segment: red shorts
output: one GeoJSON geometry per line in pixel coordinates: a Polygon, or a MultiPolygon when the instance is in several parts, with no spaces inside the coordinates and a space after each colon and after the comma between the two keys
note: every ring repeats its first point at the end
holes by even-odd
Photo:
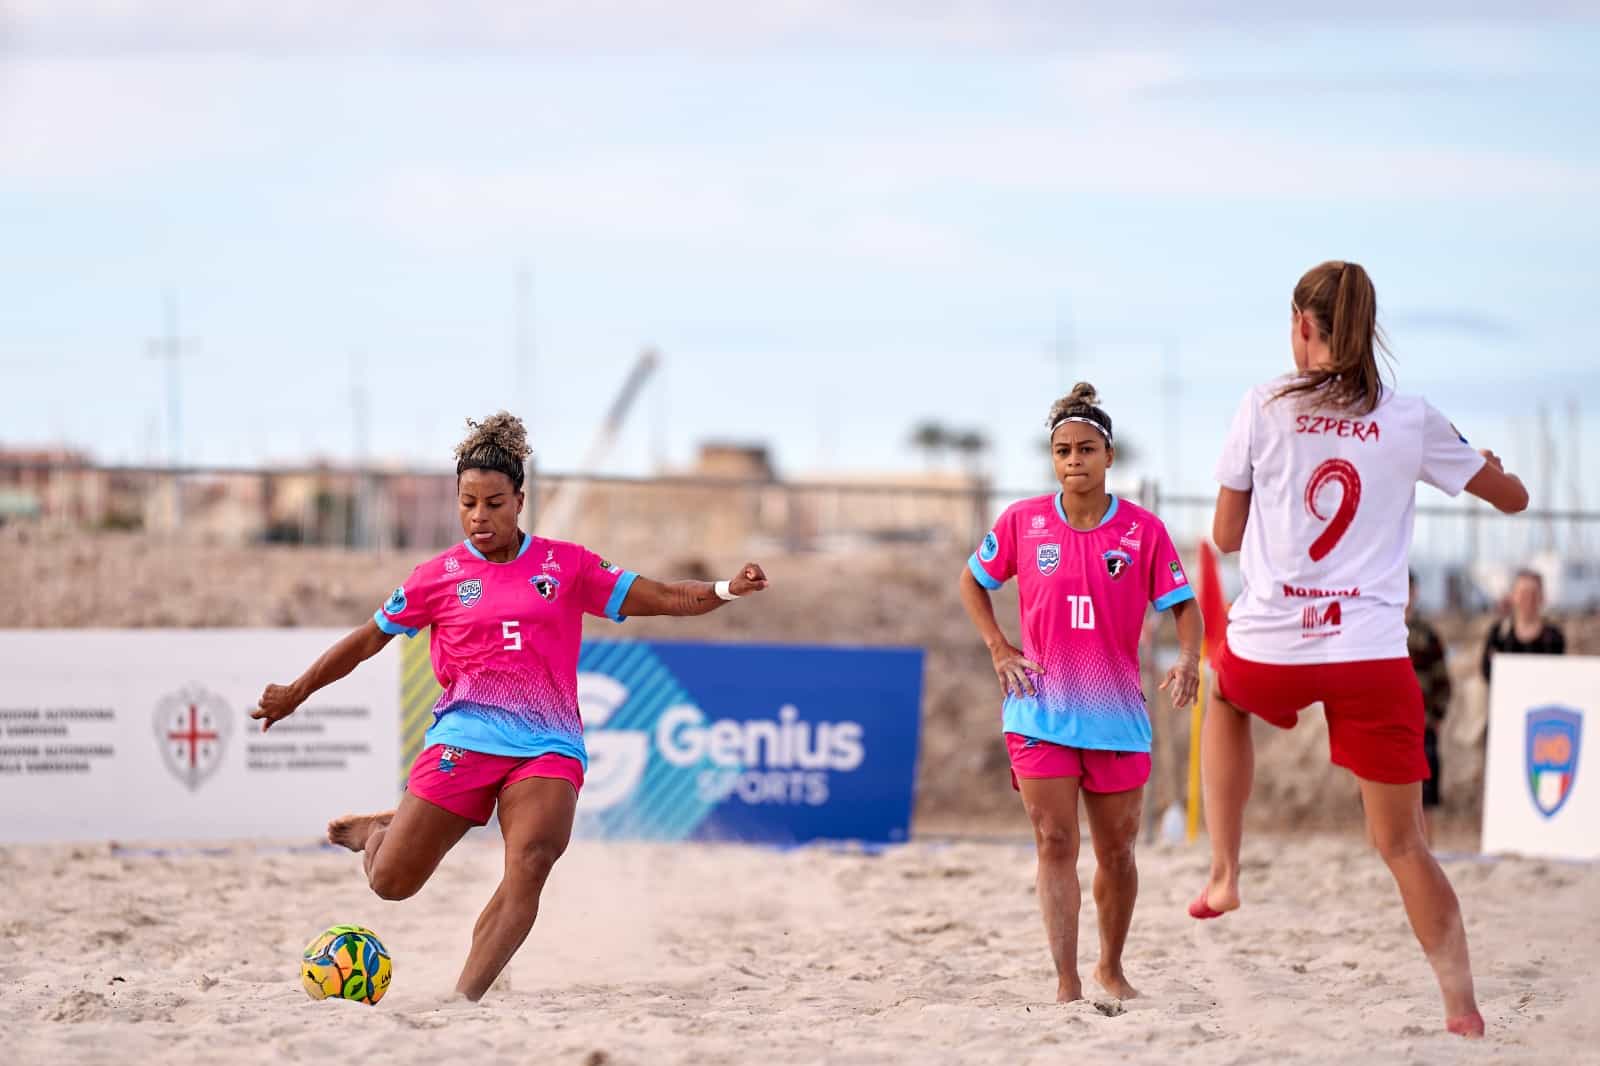
{"type": "Polygon", "coordinates": [[[581,791],[584,777],[583,765],[572,757],[556,754],[544,754],[529,758],[487,754],[436,744],[423,749],[414,763],[407,782],[407,791],[443,809],[459,815],[481,826],[488,822],[500,792],[509,785],[528,778],[550,778],[568,781],[575,791],[581,791]]]}
{"type": "Polygon", "coordinates": [[[1064,746],[1008,732],[1005,736],[1012,769],[1012,787],[1020,790],[1018,779],[1080,778],[1080,788],[1096,793],[1117,793],[1139,788],[1148,780],[1151,770],[1151,759],[1149,753],[1086,749],[1064,746]]]}
{"type": "Polygon", "coordinates": [[[1238,658],[1224,642],[1216,663],[1217,693],[1223,700],[1280,728],[1293,728],[1303,707],[1322,702],[1328,727],[1331,761],[1364,779],[1380,783],[1405,784],[1427,780],[1430,775],[1424,747],[1424,712],[1422,694],[1408,657],[1322,664],[1266,664],[1238,658]]]}

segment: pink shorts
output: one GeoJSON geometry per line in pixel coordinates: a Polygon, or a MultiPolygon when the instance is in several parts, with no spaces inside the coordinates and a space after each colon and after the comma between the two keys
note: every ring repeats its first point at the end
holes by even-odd
{"type": "Polygon", "coordinates": [[[501,791],[511,784],[529,778],[550,778],[568,781],[576,792],[581,790],[584,778],[582,763],[568,756],[550,753],[529,758],[487,754],[436,744],[423,749],[413,764],[407,783],[407,791],[434,805],[463,817],[480,826],[487,823],[501,791]]]}
{"type": "Polygon", "coordinates": [[[1149,753],[1074,748],[1007,732],[1005,736],[1011,764],[1013,787],[1019,789],[1018,778],[1039,779],[1078,777],[1083,790],[1096,793],[1117,793],[1139,788],[1145,784],[1151,773],[1151,759],[1149,753]]]}

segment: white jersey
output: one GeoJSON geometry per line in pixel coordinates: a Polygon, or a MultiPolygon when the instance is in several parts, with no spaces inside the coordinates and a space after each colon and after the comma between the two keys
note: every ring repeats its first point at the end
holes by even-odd
{"type": "Polygon", "coordinates": [[[1486,462],[1441,414],[1421,397],[1384,390],[1376,410],[1362,417],[1318,406],[1303,395],[1274,399],[1294,379],[1291,374],[1250,389],[1237,411],[1215,475],[1223,487],[1252,493],[1241,551],[1243,592],[1230,609],[1227,642],[1242,659],[1273,664],[1329,663],[1406,657],[1404,610],[1408,594],[1408,558],[1413,532],[1416,481],[1423,481],[1455,497],[1486,462]]]}

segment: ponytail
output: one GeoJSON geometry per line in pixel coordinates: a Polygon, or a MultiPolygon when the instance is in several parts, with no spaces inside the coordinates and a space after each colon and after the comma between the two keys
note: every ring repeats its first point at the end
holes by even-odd
{"type": "Polygon", "coordinates": [[[1377,323],[1375,287],[1364,269],[1354,262],[1328,261],[1312,269],[1301,278],[1294,291],[1294,307],[1310,319],[1331,352],[1331,366],[1306,370],[1277,394],[1279,398],[1292,395],[1313,396],[1320,402],[1359,414],[1369,414],[1380,402],[1383,386],[1377,355],[1390,356],[1386,341],[1377,323]]]}

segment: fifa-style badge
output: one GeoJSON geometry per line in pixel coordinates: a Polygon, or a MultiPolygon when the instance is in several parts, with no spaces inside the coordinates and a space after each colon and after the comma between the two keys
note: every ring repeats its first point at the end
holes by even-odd
{"type": "Polygon", "coordinates": [[[470,608],[480,600],[482,593],[482,582],[478,579],[470,579],[459,582],[456,587],[456,592],[459,600],[463,607],[470,608]]]}
{"type": "Polygon", "coordinates": [[[1037,546],[1036,553],[1036,563],[1039,573],[1044,576],[1050,575],[1058,568],[1060,561],[1060,543],[1044,543],[1037,546]]]}
{"type": "Polygon", "coordinates": [[[1173,579],[1174,583],[1179,585],[1186,584],[1187,580],[1180,564],[1175,560],[1169,562],[1169,569],[1173,579]]]}
{"type": "Polygon", "coordinates": [[[1131,556],[1126,552],[1120,549],[1113,549],[1105,552],[1102,556],[1109,575],[1112,579],[1118,579],[1131,563],[1131,556]]]}
{"type": "Polygon", "coordinates": [[[407,606],[407,599],[403,587],[397,587],[385,603],[383,609],[384,613],[391,616],[399,615],[405,611],[407,606]]]}
{"type": "Polygon", "coordinates": [[[1551,818],[1561,809],[1572,791],[1577,767],[1582,728],[1582,712],[1571,708],[1556,706],[1544,706],[1528,710],[1526,720],[1526,762],[1529,785],[1534,806],[1544,818],[1551,818]]]}
{"type": "Polygon", "coordinates": [[[530,582],[543,599],[554,602],[559,586],[559,580],[547,574],[541,574],[531,578],[530,582]]]}

